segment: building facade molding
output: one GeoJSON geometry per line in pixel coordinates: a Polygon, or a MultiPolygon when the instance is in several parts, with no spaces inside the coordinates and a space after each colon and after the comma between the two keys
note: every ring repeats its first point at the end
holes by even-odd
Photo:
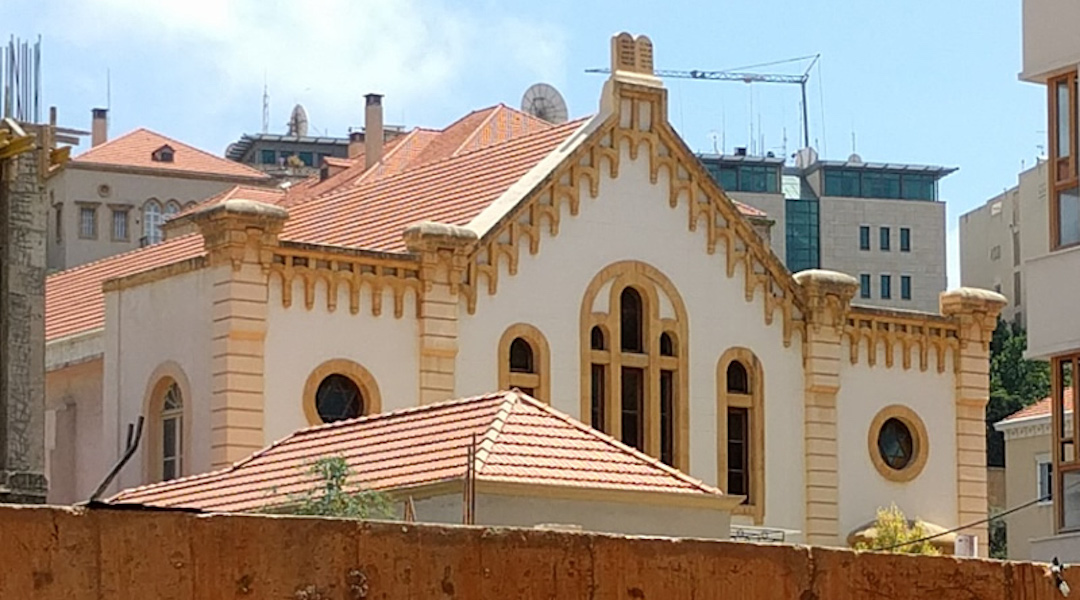
{"type": "Polygon", "coordinates": [[[336,358],[325,361],[319,365],[310,373],[305,382],[302,395],[303,408],[305,416],[309,425],[316,426],[325,424],[318,412],[316,395],[323,380],[332,375],[341,375],[346,377],[355,384],[361,393],[363,401],[361,416],[365,416],[382,412],[382,403],[381,394],[376,379],[365,367],[354,361],[344,358],[336,358]]]}

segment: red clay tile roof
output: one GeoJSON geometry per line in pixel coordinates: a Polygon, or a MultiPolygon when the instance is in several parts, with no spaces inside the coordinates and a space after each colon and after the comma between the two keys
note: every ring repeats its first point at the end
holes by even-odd
{"type": "Polygon", "coordinates": [[[394,252],[405,251],[402,233],[406,227],[420,221],[427,220],[456,225],[465,225],[578,129],[584,121],[578,120],[482,149],[410,169],[396,176],[364,181],[354,188],[346,188],[289,207],[290,216],[281,235],[284,240],[394,252]]]}
{"type": "Polygon", "coordinates": [[[732,199],[732,201],[741,214],[750,217],[766,217],[768,216],[766,212],[757,208],[732,199]]]}
{"type": "MultiPolygon", "coordinates": [[[[998,423],[1008,423],[1030,418],[1043,417],[1049,417],[1052,413],[1052,407],[1051,398],[1047,397],[1033,404],[1027,406],[1015,412],[998,423]]],[[[1071,387],[1064,390],[1064,397],[1065,411],[1070,413],[1073,409],[1073,395],[1071,387]]]]}
{"type": "Polygon", "coordinates": [[[76,267],[50,276],[46,278],[45,334],[46,341],[93,330],[104,326],[104,305],[102,284],[108,279],[136,273],[178,262],[204,254],[203,237],[199,234],[190,234],[158,244],[76,267]]]}
{"type": "Polygon", "coordinates": [[[123,491],[108,501],[166,507],[183,507],[226,512],[250,511],[284,503],[313,486],[308,467],[320,457],[342,456],[355,474],[350,483],[369,489],[390,490],[464,478],[467,450],[475,436],[478,451],[474,463],[477,480],[583,488],[721,496],[721,491],[665,465],[515,390],[429,405],[303,429],[279,441],[228,468],[178,480],[123,491]]]}
{"type": "Polygon", "coordinates": [[[225,191],[201,201],[169,217],[168,221],[173,221],[208,207],[223,203],[228,200],[238,198],[276,205],[283,202],[286,195],[285,191],[279,188],[256,187],[241,185],[237,185],[225,191]]]}
{"type": "Polygon", "coordinates": [[[85,151],[72,159],[72,163],[135,167],[176,172],[210,174],[215,176],[256,180],[269,180],[269,175],[237,162],[220,157],[144,128],[140,128],[85,151]],[[166,144],[174,150],[173,162],[158,162],[151,159],[152,153],[166,144]]]}

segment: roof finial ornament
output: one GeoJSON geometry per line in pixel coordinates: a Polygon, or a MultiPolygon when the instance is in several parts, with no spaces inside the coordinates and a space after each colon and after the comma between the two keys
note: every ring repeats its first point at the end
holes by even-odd
{"type": "Polygon", "coordinates": [[[646,35],[640,35],[635,38],[625,31],[613,36],[611,57],[612,63],[611,70],[613,74],[620,71],[625,72],[637,73],[651,76],[654,75],[653,58],[653,48],[651,40],[646,35]]]}

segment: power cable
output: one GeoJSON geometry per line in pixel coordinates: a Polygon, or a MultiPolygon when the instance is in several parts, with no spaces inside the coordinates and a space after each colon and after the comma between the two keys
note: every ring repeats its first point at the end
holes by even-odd
{"type": "Polygon", "coordinates": [[[914,540],[899,543],[883,548],[875,548],[874,551],[881,551],[885,552],[906,546],[920,543],[973,527],[999,519],[1040,502],[1044,502],[1051,499],[1051,495],[1047,494],[1006,510],[990,517],[966,524],[944,531],[914,540]]]}

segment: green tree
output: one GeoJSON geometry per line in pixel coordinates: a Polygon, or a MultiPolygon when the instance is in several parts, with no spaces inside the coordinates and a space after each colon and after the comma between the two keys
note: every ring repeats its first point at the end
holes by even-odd
{"type": "Polygon", "coordinates": [[[987,443],[987,462],[989,466],[1005,467],[1004,442],[1002,434],[993,428],[993,424],[1022,408],[1048,396],[1050,392],[1050,376],[1048,363],[1040,361],[1025,360],[1023,356],[1026,349],[1026,333],[1020,328],[999,319],[990,345],[990,396],[986,411],[987,443]]]}
{"type": "Polygon", "coordinates": [[[925,524],[917,519],[913,522],[909,522],[902,511],[894,503],[886,508],[879,508],[875,522],[876,536],[868,543],[859,542],[856,546],[856,550],[869,550],[886,551],[894,553],[931,555],[939,555],[940,551],[928,540],[923,540],[928,534],[925,524]]]}
{"type": "Polygon", "coordinates": [[[364,519],[373,518],[394,518],[395,512],[392,503],[387,495],[379,491],[363,489],[358,486],[349,487],[348,480],[354,475],[346,460],[340,456],[331,456],[318,459],[310,466],[309,473],[317,480],[317,484],[302,493],[291,497],[288,505],[283,511],[290,514],[364,519]]]}

